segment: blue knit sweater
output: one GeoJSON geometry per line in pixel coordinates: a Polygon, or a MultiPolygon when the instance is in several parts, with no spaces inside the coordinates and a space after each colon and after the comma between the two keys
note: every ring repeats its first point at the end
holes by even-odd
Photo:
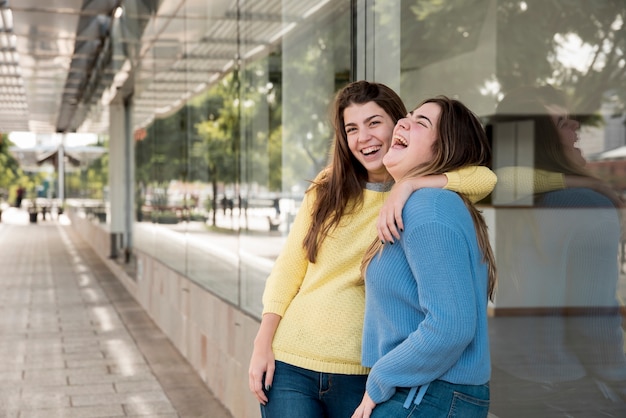
{"type": "Polygon", "coordinates": [[[459,196],[454,192],[438,189],[422,189],[412,194],[403,209],[404,231],[401,238],[392,245],[385,244],[382,254],[373,258],[366,273],[366,303],[362,350],[362,364],[372,368],[367,381],[367,393],[376,404],[386,401],[394,394],[396,387],[418,387],[438,379],[457,384],[484,384],[489,381],[491,369],[487,323],[487,267],[483,260],[470,213],[459,196]]]}

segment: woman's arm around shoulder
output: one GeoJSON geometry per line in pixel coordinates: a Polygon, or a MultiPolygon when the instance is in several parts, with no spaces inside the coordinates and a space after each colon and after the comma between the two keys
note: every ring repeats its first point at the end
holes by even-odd
{"type": "Polygon", "coordinates": [[[475,202],[487,196],[495,187],[497,180],[495,173],[486,166],[471,166],[439,175],[432,175],[402,180],[395,184],[381,209],[377,223],[378,237],[384,242],[392,242],[400,237],[400,233],[404,228],[402,217],[402,210],[408,198],[414,191],[424,188],[443,188],[467,195],[469,199],[475,202]]]}
{"type": "Polygon", "coordinates": [[[471,201],[475,203],[481,200],[490,194],[493,190],[498,180],[497,176],[492,170],[485,166],[469,166],[463,168],[445,173],[448,181],[444,189],[452,190],[468,197],[471,201]]]}

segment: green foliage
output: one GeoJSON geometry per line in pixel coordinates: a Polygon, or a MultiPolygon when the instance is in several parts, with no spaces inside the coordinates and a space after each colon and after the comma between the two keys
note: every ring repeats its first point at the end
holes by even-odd
{"type": "Polygon", "coordinates": [[[522,8],[519,1],[498,1],[497,20],[498,24],[497,33],[498,44],[497,55],[498,79],[504,91],[522,84],[549,83],[564,90],[571,99],[571,112],[581,115],[587,115],[587,123],[598,124],[600,119],[593,115],[603,104],[612,101],[615,107],[623,109],[626,98],[626,73],[624,69],[624,51],[626,47],[626,37],[623,32],[626,19],[626,1],[553,0],[548,2],[541,0],[526,0],[522,8]],[[585,52],[590,59],[585,62],[577,62],[575,66],[568,59],[571,53],[585,52]]]}
{"type": "MultiPolygon", "coordinates": [[[[402,2],[401,21],[402,36],[400,41],[402,54],[401,61],[401,67],[404,72],[426,67],[449,58],[461,55],[476,48],[491,0],[417,0],[402,2]]],[[[378,2],[376,11],[380,14],[385,14],[387,8],[378,2]]]]}
{"type": "MultiPolygon", "coordinates": [[[[495,73],[485,73],[481,84],[467,89],[478,89],[485,85],[499,84],[499,91],[493,92],[496,97],[519,86],[550,84],[566,92],[571,101],[570,109],[584,124],[597,125],[603,121],[597,111],[606,105],[618,113],[623,113],[626,101],[626,74],[624,62],[626,39],[624,28],[626,21],[626,2],[622,0],[591,1],[587,0],[497,0],[414,0],[401,2],[401,73],[412,75],[414,70],[435,66],[448,59],[475,52],[478,47],[494,48],[483,43],[492,41],[495,48],[495,73]]],[[[377,2],[376,11],[381,22],[385,22],[385,14],[389,8],[384,1],[377,2]]],[[[441,67],[442,77],[448,69],[444,63],[441,67]]],[[[484,67],[489,68],[492,63],[486,62],[484,67]]],[[[449,75],[457,75],[456,69],[449,75]]]]}
{"type": "Polygon", "coordinates": [[[9,148],[13,145],[9,139],[7,134],[0,134],[0,193],[7,199],[13,199],[15,192],[19,185],[28,186],[29,182],[28,178],[21,169],[18,162],[9,151],[9,148]]]}
{"type": "Polygon", "coordinates": [[[210,183],[209,209],[214,211],[222,190],[246,197],[247,191],[256,190],[282,193],[313,177],[327,162],[332,133],[328,123],[328,107],[334,92],[350,80],[350,30],[343,19],[337,19],[330,27],[303,23],[303,32],[263,57],[252,61],[244,60],[236,70],[214,84],[204,93],[195,97],[174,114],[156,120],[147,128],[145,137],[136,143],[135,154],[136,161],[137,201],[143,201],[149,189],[164,188],[174,179],[187,183],[210,183]],[[284,92],[286,77],[290,94],[286,104],[284,92]],[[290,107],[288,117],[283,113],[286,106],[290,107]],[[288,49],[288,60],[284,55],[288,49]]]}
{"type": "Polygon", "coordinates": [[[205,162],[209,175],[209,180],[213,182],[232,183],[236,181],[238,172],[237,155],[239,147],[239,101],[237,92],[238,84],[235,74],[231,74],[211,88],[206,94],[206,103],[207,119],[200,122],[195,125],[198,134],[203,140],[202,145],[198,144],[197,154],[204,153],[205,162]]]}
{"type": "Polygon", "coordinates": [[[212,91],[195,99],[170,116],[157,119],[147,128],[145,138],[135,143],[136,181],[140,184],[165,186],[175,179],[184,182],[203,181],[234,181],[236,174],[234,161],[233,131],[236,126],[236,115],[232,110],[234,98],[229,93],[229,87],[220,82],[212,91]]]}
{"type": "Polygon", "coordinates": [[[280,192],[282,184],[282,136],[281,105],[280,100],[282,96],[280,62],[280,56],[276,54],[271,55],[256,62],[246,65],[242,72],[243,85],[241,95],[241,122],[242,130],[240,151],[242,164],[241,177],[241,182],[245,184],[256,184],[270,191],[280,192]]]}
{"type": "Polygon", "coordinates": [[[94,160],[86,167],[82,167],[77,171],[65,173],[65,197],[69,198],[73,197],[78,198],[84,198],[101,200],[104,199],[104,190],[106,185],[108,185],[108,175],[109,153],[104,153],[98,158],[94,160]]]}
{"type": "Polygon", "coordinates": [[[350,81],[351,73],[350,49],[351,37],[349,25],[345,25],[343,21],[337,20],[328,25],[319,25],[306,28],[299,36],[284,47],[283,54],[290,58],[283,60],[282,76],[283,74],[282,89],[291,93],[283,96],[282,104],[282,190],[288,191],[298,184],[303,190],[309,184],[305,181],[311,179],[327,164],[334,133],[330,122],[331,106],[334,93],[350,81]]]}

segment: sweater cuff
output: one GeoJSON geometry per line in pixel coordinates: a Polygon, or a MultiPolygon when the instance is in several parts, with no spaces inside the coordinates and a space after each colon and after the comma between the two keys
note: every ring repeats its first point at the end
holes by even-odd
{"type": "Polygon", "coordinates": [[[565,181],[565,176],[561,173],[549,173],[543,178],[544,184],[540,188],[545,191],[551,191],[564,189],[566,188],[565,181]]]}
{"type": "Polygon", "coordinates": [[[282,318],[288,306],[278,302],[267,302],[269,303],[264,303],[262,314],[263,315],[267,313],[272,313],[278,315],[282,318]]]}
{"type": "Polygon", "coordinates": [[[377,380],[371,377],[371,372],[366,384],[366,391],[372,400],[377,404],[379,404],[388,400],[394,395],[396,391],[395,388],[383,388],[383,386],[374,380],[377,380]]]}
{"type": "Polygon", "coordinates": [[[458,190],[460,189],[461,179],[460,175],[458,171],[454,171],[450,172],[445,172],[444,174],[447,178],[447,183],[444,189],[449,190],[458,190]]]}

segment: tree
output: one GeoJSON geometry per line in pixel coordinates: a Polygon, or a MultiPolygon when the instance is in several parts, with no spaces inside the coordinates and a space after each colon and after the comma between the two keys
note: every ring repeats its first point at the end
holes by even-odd
{"type": "MultiPolygon", "coordinates": [[[[624,56],[626,41],[624,26],[626,19],[626,3],[622,0],[496,0],[415,0],[402,2],[401,70],[404,74],[471,52],[478,47],[482,31],[495,23],[495,48],[496,70],[484,74],[481,85],[467,87],[474,90],[488,84],[497,84],[497,90],[492,93],[497,97],[514,88],[523,85],[550,84],[565,91],[571,99],[573,112],[586,116],[586,122],[598,122],[597,112],[604,104],[622,113],[626,102],[626,64],[624,56]],[[495,21],[490,19],[488,11],[495,3],[496,9],[495,21]]],[[[384,13],[384,7],[378,7],[379,13],[384,13]]]]}
{"type": "Polygon", "coordinates": [[[19,164],[9,151],[9,147],[13,145],[9,139],[8,134],[0,134],[0,191],[7,193],[10,187],[16,183],[17,181],[23,174],[20,169],[19,164]]]}
{"type": "Polygon", "coordinates": [[[498,1],[497,19],[498,25],[497,36],[498,42],[497,57],[498,79],[504,91],[522,84],[549,83],[566,91],[572,99],[572,108],[575,113],[589,115],[597,112],[603,104],[612,101],[612,107],[623,110],[626,99],[626,64],[624,56],[626,49],[626,37],[624,27],[626,19],[626,2],[619,0],[588,1],[584,0],[526,0],[522,8],[519,1],[498,1]]]}
{"type": "Polygon", "coordinates": [[[0,198],[4,197],[7,198],[12,188],[16,188],[26,180],[23,172],[20,167],[18,162],[9,151],[9,148],[13,145],[9,139],[7,134],[0,134],[0,198]]]}
{"type": "Polygon", "coordinates": [[[194,150],[194,155],[200,151],[204,153],[209,179],[212,185],[213,199],[212,203],[213,209],[212,224],[216,225],[218,183],[228,184],[236,182],[238,171],[237,159],[239,135],[239,112],[238,81],[235,74],[231,74],[211,88],[206,94],[206,103],[208,114],[207,120],[197,123],[196,128],[198,133],[204,140],[202,148],[194,150]]]}
{"type": "Polygon", "coordinates": [[[145,201],[147,193],[151,194],[152,204],[157,210],[165,210],[169,204],[168,191],[169,185],[172,180],[187,181],[189,175],[188,164],[188,126],[186,110],[186,105],[180,110],[163,118],[155,119],[151,125],[146,128],[146,136],[135,142],[135,160],[136,168],[135,177],[137,194],[136,199],[139,211],[145,201]]]}
{"type": "Polygon", "coordinates": [[[309,186],[307,180],[312,179],[321,169],[327,165],[334,134],[330,120],[332,103],[334,94],[351,80],[351,57],[350,25],[346,25],[342,12],[328,17],[329,21],[301,27],[298,32],[284,40],[283,48],[282,89],[291,93],[282,97],[282,158],[283,190],[304,189],[309,186]]]}

